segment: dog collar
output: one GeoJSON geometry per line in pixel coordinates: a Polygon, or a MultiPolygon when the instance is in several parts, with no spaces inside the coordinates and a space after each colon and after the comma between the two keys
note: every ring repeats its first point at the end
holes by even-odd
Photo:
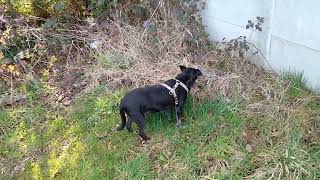
{"type": "Polygon", "coordinates": [[[188,94],[189,90],[185,84],[180,81],[176,79],[174,79],[176,82],[173,88],[172,88],[168,85],[164,83],[161,83],[161,85],[165,87],[169,90],[169,94],[173,96],[175,100],[175,104],[177,105],[178,104],[178,100],[177,95],[175,89],[176,91],[176,89],[179,85],[185,89],[188,94]]]}

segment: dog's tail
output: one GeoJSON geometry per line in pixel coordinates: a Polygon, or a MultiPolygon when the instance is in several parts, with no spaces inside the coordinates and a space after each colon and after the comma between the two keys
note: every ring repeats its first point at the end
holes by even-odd
{"type": "Polygon", "coordinates": [[[119,131],[123,129],[125,127],[126,123],[125,108],[121,106],[120,107],[120,112],[121,120],[121,124],[120,124],[118,128],[117,126],[117,131],[119,131]]]}

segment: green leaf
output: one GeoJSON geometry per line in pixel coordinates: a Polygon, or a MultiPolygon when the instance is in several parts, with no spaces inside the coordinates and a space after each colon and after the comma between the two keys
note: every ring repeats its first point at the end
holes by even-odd
{"type": "Polygon", "coordinates": [[[43,27],[48,29],[53,28],[57,28],[58,27],[58,23],[54,20],[50,19],[46,19],[45,24],[44,22],[43,27]]]}
{"type": "Polygon", "coordinates": [[[150,33],[156,33],[157,32],[157,28],[154,24],[150,24],[147,30],[149,34],[150,33]]]}
{"type": "Polygon", "coordinates": [[[56,4],[55,2],[54,9],[56,12],[60,12],[64,7],[64,4],[60,1],[59,0],[56,4]]]}

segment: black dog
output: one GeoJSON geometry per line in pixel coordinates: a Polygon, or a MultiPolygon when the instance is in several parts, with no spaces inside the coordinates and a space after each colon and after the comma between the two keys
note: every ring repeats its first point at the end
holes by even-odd
{"type": "Polygon", "coordinates": [[[126,125],[128,131],[132,132],[131,127],[134,120],[139,128],[139,134],[145,141],[149,139],[146,135],[144,131],[145,125],[145,112],[158,112],[170,108],[175,108],[176,114],[177,125],[181,124],[180,116],[181,116],[182,107],[185,103],[188,92],[196,81],[197,77],[202,75],[201,71],[197,69],[180,66],[182,72],[177,75],[175,79],[167,80],[163,84],[140,88],[135,89],[128,93],[121,101],[120,105],[121,125],[117,129],[118,131],[123,129],[126,125]],[[128,122],[126,122],[126,118],[125,113],[128,117],[128,122]]]}

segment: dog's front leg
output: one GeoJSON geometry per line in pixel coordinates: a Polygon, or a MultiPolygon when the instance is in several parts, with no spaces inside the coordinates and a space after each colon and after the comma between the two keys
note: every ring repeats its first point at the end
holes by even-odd
{"type": "Polygon", "coordinates": [[[181,108],[183,107],[179,106],[177,106],[175,107],[176,117],[176,124],[179,128],[181,125],[181,108]]]}

